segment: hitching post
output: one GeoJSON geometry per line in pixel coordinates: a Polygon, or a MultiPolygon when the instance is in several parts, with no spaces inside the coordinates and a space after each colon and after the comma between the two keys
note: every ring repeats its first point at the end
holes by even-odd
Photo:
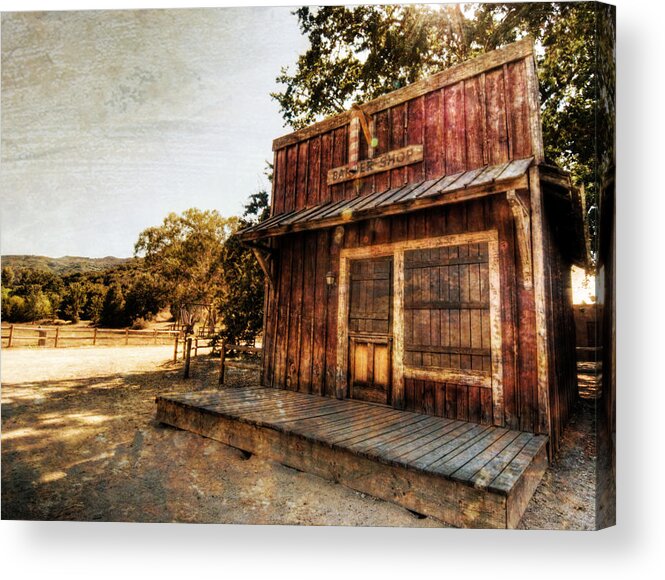
{"type": "Polygon", "coordinates": [[[192,339],[190,336],[186,341],[186,353],[185,357],[184,378],[187,379],[190,377],[190,361],[191,357],[192,339]]]}
{"type": "Polygon", "coordinates": [[[225,342],[221,342],[220,361],[220,368],[219,381],[219,385],[223,385],[224,381],[224,374],[225,352],[225,342]]]}

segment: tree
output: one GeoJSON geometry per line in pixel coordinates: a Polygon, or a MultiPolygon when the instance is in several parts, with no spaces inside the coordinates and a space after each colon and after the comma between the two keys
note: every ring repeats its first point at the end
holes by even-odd
{"type": "Polygon", "coordinates": [[[125,300],[122,288],[118,282],[114,282],[110,287],[105,297],[101,314],[101,324],[106,327],[116,328],[126,326],[127,322],[125,314],[125,300]]]}
{"type": "Polygon", "coordinates": [[[135,256],[144,256],[146,267],[156,278],[164,289],[166,298],[173,313],[177,312],[180,306],[187,303],[212,303],[219,287],[223,282],[222,256],[225,242],[237,227],[239,218],[224,218],[216,211],[204,211],[192,208],[179,215],[171,212],[164,220],[162,225],[148,228],[141,233],[135,246],[135,256]]]}
{"type": "Polygon", "coordinates": [[[64,289],[64,285],[60,276],[44,270],[21,269],[15,275],[12,288],[10,290],[11,302],[8,306],[12,320],[19,322],[32,321],[53,317],[58,311],[64,289]]]}
{"type": "MultiPolygon", "coordinates": [[[[219,298],[219,309],[223,322],[221,337],[225,342],[253,341],[262,330],[263,314],[264,276],[251,250],[241,244],[236,237],[231,237],[224,243],[223,264],[223,283],[220,287],[219,298]]],[[[251,195],[246,205],[238,227],[242,228],[266,219],[269,213],[268,193],[264,190],[251,195]]]]}
{"type": "Polygon", "coordinates": [[[284,120],[296,130],[320,118],[346,110],[355,102],[367,101],[448,67],[456,63],[530,35],[542,50],[537,56],[542,106],[542,118],[546,157],[570,172],[576,185],[584,184],[587,208],[597,203],[596,177],[612,165],[614,157],[614,116],[615,108],[613,56],[613,42],[592,42],[599,30],[612,40],[615,28],[612,9],[592,3],[554,3],[442,5],[438,7],[417,5],[301,7],[295,11],[302,33],[307,36],[311,46],[298,58],[294,72],[284,67],[277,79],[285,89],[272,95],[279,103],[284,120]],[[606,152],[605,158],[599,159],[599,139],[606,152]]]}
{"type": "Polygon", "coordinates": [[[13,285],[15,278],[15,272],[11,266],[3,266],[1,274],[1,282],[2,288],[9,288],[13,285]]]}
{"type": "Polygon", "coordinates": [[[90,283],[88,286],[86,301],[83,313],[84,318],[97,324],[101,321],[107,288],[103,284],[97,283],[90,283]]]}
{"type": "MultiPolygon", "coordinates": [[[[258,223],[268,218],[270,213],[269,196],[267,190],[262,190],[251,195],[250,196],[244,208],[240,226],[244,228],[258,223]]],[[[266,171],[266,175],[271,182],[272,180],[272,168],[270,165],[266,171]]]]}
{"type": "Polygon", "coordinates": [[[464,20],[459,4],[437,10],[430,7],[389,5],[379,6],[361,5],[353,7],[339,6],[303,7],[296,10],[301,32],[308,37],[310,48],[298,58],[295,73],[283,68],[276,81],[285,85],[284,91],[271,94],[279,102],[284,120],[297,129],[323,117],[341,112],[353,103],[370,100],[458,62],[466,50],[466,43],[462,43],[460,25],[464,20]]]}
{"type": "Polygon", "coordinates": [[[26,296],[36,288],[42,290],[52,301],[56,308],[64,291],[64,282],[60,276],[45,270],[22,269],[16,274],[13,285],[13,291],[15,295],[26,296]]]}
{"type": "Polygon", "coordinates": [[[165,304],[164,290],[153,275],[149,273],[138,273],[126,295],[125,312],[126,318],[131,322],[141,319],[148,320],[154,317],[165,304]]]}
{"type": "Polygon", "coordinates": [[[29,321],[35,321],[52,317],[54,313],[54,307],[52,302],[47,294],[37,287],[34,287],[26,294],[22,316],[22,320],[29,321]]]}
{"type": "Polygon", "coordinates": [[[20,296],[12,295],[9,288],[2,287],[2,306],[1,313],[3,321],[12,322],[16,322],[23,321],[23,317],[25,310],[25,299],[20,296]]]}
{"type": "Polygon", "coordinates": [[[79,322],[85,306],[87,298],[87,289],[84,283],[78,282],[73,282],[66,288],[64,297],[61,304],[61,312],[64,318],[75,323],[79,322]]]}

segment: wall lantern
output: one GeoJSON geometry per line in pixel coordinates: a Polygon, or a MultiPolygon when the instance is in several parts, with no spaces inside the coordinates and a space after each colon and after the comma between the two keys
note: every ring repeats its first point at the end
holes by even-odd
{"type": "Polygon", "coordinates": [[[327,272],[325,277],[327,286],[330,287],[334,285],[335,281],[335,277],[332,271],[328,271],[330,272],[327,272]]]}

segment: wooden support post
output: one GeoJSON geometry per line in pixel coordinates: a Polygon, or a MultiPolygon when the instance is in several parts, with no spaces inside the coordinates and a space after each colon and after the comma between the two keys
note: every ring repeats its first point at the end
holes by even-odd
{"type": "Polygon", "coordinates": [[[519,197],[515,190],[507,190],[506,196],[509,206],[513,214],[518,245],[520,262],[521,266],[523,283],[525,288],[530,290],[533,286],[532,265],[531,234],[531,224],[529,212],[524,203],[519,197]]]}
{"type": "Polygon", "coordinates": [[[54,344],[54,348],[57,348],[58,346],[59,334],[59,327],[56,327],[55,333],[54,344]]]}
{"type": "Polygon", "coordinates": [[[47,344],[47,331],[39,328],[38,333],[39,338],[38,341],[38,346],[46,346],[47,344]]]}
{"type": "Polygon", "coordinates": [[[129,343],[129,329],[126,329],[125,332],[125,345],[128,345],[129,343]]]}
{"type": "Polygon", "coordinates": [[[10,330],[8,339],[8,343],[7,347],[9,348],[13,345],[12,344],[14,329],[14,324],[10,325],[10,330]]]}
{"type": "Polygon", "coordinates": [[[187,379],[190,377],[191,349],[192,349],[192,338],[190,337],[186,339],[185,365],[184,370],[184,378],[187,379]]]}
{"type": "Polygon", "coordinates": [[[338,280],[338,309],[337,332],[336,375],[336,398],[343,399],[348,396],[348,321],[349,299],[349,260],[343,257],[340,260],[338,280]]]}
{"type": "Polygon", "coordinates": [[[97,338],[97,329],[95,326],[93,333],[93,346],[96,346],[97,338]]]}
{"type": "Polygon", "coordinates": [[[549,403],[549,355],[548,332],[547,293],[546,285],[548,264],[545,255],[545,243],[543,229],[542,191],[540,185],[538,166],[529,168],[529,178],[531,194],[533,259],[534,285],[534,292],[536,311],[536,335],[538,411],[539,415],[538,433],[550,434],[551,421],[549,403]]]}
{"type": "MultiPolygon", "coordinates": [[[[358,104],[355,104],[351,107],[355,114],[354,119],[359,122],[369,148],[373,151],[375,147],[374,144],[374,128],[370,126],[373,124],[373,119],[369,120],[367,115],[358,104]]],[[[371,158],[374,155],[370,155],[371,158]]]]}
{"type": "Polygon", "coordinates": [[[198,345],[199,339],[197,336],[194,340],[194,357],[197,358],[198,354],[198,345]]]}
{"type": "Polygon", "coordinates": [[[221,343],[220,360],[220,368],[219,381],[219,385],[223,385],[224,383],[224,374],[225,354],[226,346],[224,342],[221,343]]]}
{"type": "Polygon", "coordinates": [[[532,147],[536,166],[545,160],[544,147],[542,132],[542,125],[540,115],[540,92],[538,86],[538,79],[535,62],[535,57],[532,55],[525,59],[526,70],[527,98],[529,109],[529,121],[532,147]]]}
{"type": "Polygon", "coordinates": [[[158,332],[156,328],[154,331],[154,344],[156,345],[158,342],[158,332]]]}
{"type": "Polygon", "coordinates": [[[176,333],[175,338],[175,343],[174,348],[173,361],[174,363],[177,362],[178,355],[179,337],[176,333]]]}
{"type": "Polygon", "coordinates": [[[393,359],[392,363],[393,375],[393,407],[397,409],[404,409],[406,405],[404,378],[404,260],[404,251],[400,250],[394,253],[393,263],[394,273],[393,272],[394,282],[393,309],[393,359]]]}
{"type": "Polygon", "coordinates": [[[266,259],[262,253],[261,250],[255,247],[252,247],[252,250],[266,278],[271,289],[274,290],[274,282],[273,277],[270,270],[270,267],[266,259]]]}

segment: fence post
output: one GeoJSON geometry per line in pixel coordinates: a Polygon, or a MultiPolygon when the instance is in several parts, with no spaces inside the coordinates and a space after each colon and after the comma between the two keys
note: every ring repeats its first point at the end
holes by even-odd
{"type": "Polygon", "coordinates": [[[225,342],[222,341],[221,345],[220,358],[220,368],[219,381],[219,385],[223,385],[224,381],[224,374],[225,352],[225,342]]]}
{"type": "Polygon", "coordinates": [[[178,352],[179,341],[179,337],[176,333],[175,338],[175,344],[174,348],[173,361],[174,363],[177,362],[178,352]]]}
{"type": "Polygon", "coordinates": [[[194,357],[197,358],[198,354],[198,342],[199,340],[197,336],[194,340],[194,357]]]}
{"type": "Polygon", "coordinates": [[[40,328],[38,330],[38,346],[43,347],[41,346],[46,346],[47,342],[47,331],[40,328]]]}
{"type": "Polygon", "coordinates": [[[192,339],[190,336],[186,341],[185,367],[184,368],[184,379],[188,379],[190,375],[191,350],[192,346],[192,339]]]}
{"type": "Polygon", "coordinates": [[[156,345],[158,341],[157,340],[157,329],[155,329],[154,332],[154,344],[156,345]]]}
{"type": "Polygon", "coordinates": [[[126,329],[125,332],[125,345],[128,345],[129,343],[129,329],[126,329]]]}
{"type": "Polygon", "coordinates": [[[56,327],[55,334],[54,344],[54,348],[57,348],[58,346],[59,332],[59,328],[61,327],[56,327]]]}
{"type": "Polygon", "coordinates": [[[97,327],[95,327],[93,333],[93,346],[96,346],[97,336],[97,327]]]}
{"type": "Polygon", "coordinates": [[[10,325],[10,330],[8,340],[8,346],[6,347],[10,348],[12,346],[12,342],[14,329],[14,324],[10,325]]]}

